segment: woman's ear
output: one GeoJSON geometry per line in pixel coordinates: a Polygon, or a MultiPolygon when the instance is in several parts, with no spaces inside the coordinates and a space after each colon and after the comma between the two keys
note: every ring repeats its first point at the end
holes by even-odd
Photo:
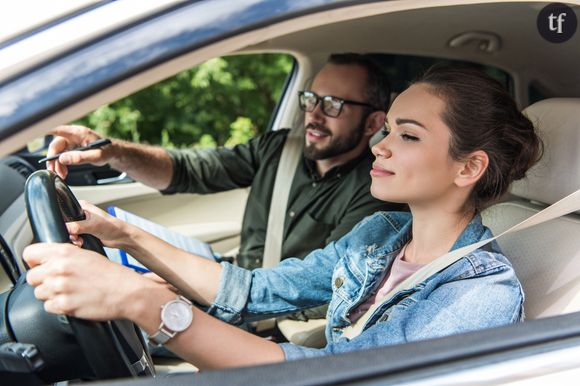
{"type": "Polygon", "coordinates": [[[454,182],[458,187],[464,187],[474,185],[482,176],[486,170],[489,164],[489,158],[486,152],[479,150],[472,153],[462,162],[463,164],[458,173],[454,182]]]}
{"type": "Polygon", "coordinates": [[[371,137],[373,135],[380,129],[384,126],[385,119],[386,117],[386,113],[382,111],[373,111],[367,118],[365,124],[364,135],[371,137]]]}

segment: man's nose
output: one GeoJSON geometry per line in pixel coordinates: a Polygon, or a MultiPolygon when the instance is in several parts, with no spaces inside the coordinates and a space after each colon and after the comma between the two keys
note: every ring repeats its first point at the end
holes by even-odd
{"type": "Polygon", "coordinates": [[[326,116],[325,115],[322,110],[322,103],[321,102],[317,103],[313,111],[311,112],[305,113],[310,116],[311,120],[314,120],[318,122],[324,121],[326,116]]]}

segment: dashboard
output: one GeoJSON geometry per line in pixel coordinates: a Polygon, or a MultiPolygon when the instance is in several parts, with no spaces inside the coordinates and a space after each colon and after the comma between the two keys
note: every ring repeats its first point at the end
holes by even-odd
{"type": "Polygon", "coordinates": [[[3,292],[12,286],[15,281],[25,269],[22,263],[21,257],[24,247],[32,242],[33,238],[27,219],[24,196],[24,188],[27,177],[36,170],[30,163],[23,158],[16,156],[9,156],[0,159],[0,181],[2,181],[0,199],[0,268],[0,292],[3,292]]]}

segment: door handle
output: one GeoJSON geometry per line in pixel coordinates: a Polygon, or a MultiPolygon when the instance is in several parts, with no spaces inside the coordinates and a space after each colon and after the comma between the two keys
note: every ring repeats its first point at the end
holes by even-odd
{"type": "Polygon", "coordinates": [[[128,176],[126,172],[123,172],[117,176],[108,178],[98,179],[96,180],[96,184],[99,185],[113,184],[120,183],[129,182],[133,180],[128,176]]]}

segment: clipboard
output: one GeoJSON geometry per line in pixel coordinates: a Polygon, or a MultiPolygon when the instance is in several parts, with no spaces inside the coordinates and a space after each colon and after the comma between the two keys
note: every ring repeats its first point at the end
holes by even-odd
{"type": "MultiPolygon", "coordinates": [[[[210,245],[200,240],[189,237],[137,215],[115,206],[111,206],[107,208],[109,214],[126,222],[134,225],[154,235],[172,245],[191,253],[215,261],[215,256],[210,245]]],[[[145,267],[135,258],[122,249],[111,248],[105,247],[105,252],[110,260],[114,261],[142,273],[151,271],[145,267]]]]}

